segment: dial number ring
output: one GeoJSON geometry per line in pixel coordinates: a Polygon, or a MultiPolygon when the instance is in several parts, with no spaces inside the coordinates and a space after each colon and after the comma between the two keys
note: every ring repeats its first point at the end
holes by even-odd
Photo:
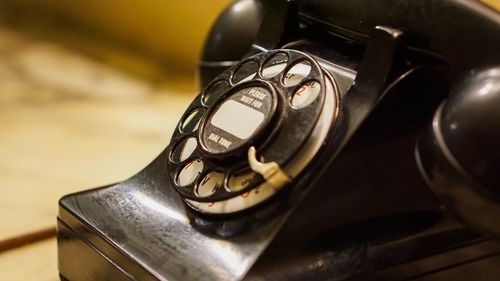
{"type": "MultiPolygon", "coordinates": [[[[262,144],[265,149],[259,150],[262,159],[270,159],[281,165],[285,165],[293,153],[299,149],[307,135],[311,130],[319,115],[324,99],[324,78],[321,69],[313,59],[301,52],[288,50],[278,50],[261,54],[247,60],[223,73],[207,86],[188,108],[190,112],[199,109],[203,110],[204,114],[198,117],[198,127],[190,133],[182,129],[182,123],[187,117],[186,113],[183,117],[172,137],[171,145],[172,149],[167,165],[169,178],[176,179],[186,163],[200,158],[204,165],[202,170],[191,184],[181,186],[174,180],[171,185],[186,199],[202,202],[215,202],[235,197],[254,189],[263,183],[262,177],[256,175],[248,185],[240,189],[231,188],[228,183],[235,170],[248,168],[246,160],[236,161],[232,159],[221,161],[213,158],[203,149],[199,137],[210,111],[222,100],[234,92],[236,87],[242,88],[257,84],[262,85],[270,84],[278,96],[277,101],[281,109],[276,123],[279,128],[269,133],[274,136],[262,144]],[[301,87],[312,80],[319,85],[319,94],[303,107],[299,108],[290,104],[295,92],[299,91],[301,87]],[[202,197],[197,191],[204,178],[214,170],[224,175],[223,185],[210,194],[204,193],[202,197]],[[174,161],[173,152],[179,143],[192,136],[197,139],[196,147],[189,157],[184,157],[178,161],[174,161]],[[293,84],[285,83],[286,75],[296,66],[305,63],[310,65],[310,71],[293,84]],[[274,66],[266,64],[279,55],[286,58],[286,67],[274,67],[280,71],[273,76],[267,74],[264,78],[265,68],[274,66]],[[258,67],[248,80],[239,73],[239,81],[233,81],[236,73],[241,70],[242,65],[250,61],[257,63],[258,67]],[[295,143],[291,143],[287,140],[293,140],[295,135],[301,135],[303,139],[299,139],[295,143]],[[280,119],[285,115],[287,119],[286,122],[280,119]],[[216,90],[223,85],[224,90],[216,90]],[[273,147],[280,147],[280,149],[270,149],[273,147]]],[[[278,64],[284,63],[278,59],[278,64]]]]}

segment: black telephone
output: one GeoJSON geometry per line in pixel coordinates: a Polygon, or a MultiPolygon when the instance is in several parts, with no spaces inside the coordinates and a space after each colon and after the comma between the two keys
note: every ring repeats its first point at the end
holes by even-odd
{"type": "Polygon", "coordinates": [[[66,196],[61,199],[58,226],[59,271],[62,280],[410,280],[468,280],[466,272],[475,272],[477,278],[489,281],[500,269],[500,200],[500,105],[500,16],[496,8],[477,1],[440,0],[406,1],[395,0],[303,1],[238,0],[232,3],[219,18],[208,37],[200,64],[200,92],[182,116],[167,148],[145,169],[122,183],[66,196]]]}

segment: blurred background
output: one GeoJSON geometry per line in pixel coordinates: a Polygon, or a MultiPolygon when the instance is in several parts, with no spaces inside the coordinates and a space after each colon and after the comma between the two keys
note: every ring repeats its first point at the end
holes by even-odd
{"type": "Polygon", "coordinates": [[[132,1],[66,0],[2,0],[0,4],[0,280],[58,280],[55,237],[20,247],[15,247],[33,239],[32,234],[44,229],[42,236],[52,236],[57,214],[57,200],[63,195],[124,180],[137,172],[150,162],[168,143],[172,130],[186,107],[197,93],[196,69],[203,42],[212,24],[230,0],[189,0],[185,1],[157,0],[132,1]]]}

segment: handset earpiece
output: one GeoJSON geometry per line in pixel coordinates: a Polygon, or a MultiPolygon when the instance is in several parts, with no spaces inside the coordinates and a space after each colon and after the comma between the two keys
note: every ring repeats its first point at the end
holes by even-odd
{"type": "Polygon", "coordinates": [[[265,51],[279,48],[296,33],[299,25],[298,16],[298,6],[295,0],[239,0],[232,2],[228,7],[219,17],[215,23],[206,39],[199,64],[199,77],[201,89],[203,88],[218,75],[228,68],[237,64],[246,57],[265,51]]]}
{"type": "Polygon", "coordinates": [[[263,13],[263,5],[261,0],[238,0],[230,4],[222,13],[212,27],[206,39],[199,63],[199,76],[201,88],[205,87],[214,78],[228,68],[237,64],[248,51],[256,39],[262,21],[263,13]]]}
{"type": "Polygon", "coordinates": [[[500,237],[500,129],[500,65],[472,73],[451,91],[450,98],[443,103],[436,112],[431,124],[418,143],[416,153],[417,161],[421,172],[433,192],[443,201],[447,208],[457,215],[467,223],[483,233],[500,237]]]}

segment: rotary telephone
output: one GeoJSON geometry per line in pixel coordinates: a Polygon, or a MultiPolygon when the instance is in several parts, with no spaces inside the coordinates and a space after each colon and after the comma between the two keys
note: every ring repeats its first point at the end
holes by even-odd
{"type": "Polygon", "coordinates": [[[66,196],[61,199],[58,226],[59,272],[63,280],[396,280],[441,278],[459,280],[461,270],[471,267],[491,276],[498,272],[500,245],[496,240],[500,234],[500,178],[497,174],[500,160],[500,15],[494,7],[477,1],[436,0],[414,1],[279,1],[237,0],[220,15],[207,38],[200,63],[200,92],[183,114],[165,150],[145,169],[122,183],[66,196]]]}

